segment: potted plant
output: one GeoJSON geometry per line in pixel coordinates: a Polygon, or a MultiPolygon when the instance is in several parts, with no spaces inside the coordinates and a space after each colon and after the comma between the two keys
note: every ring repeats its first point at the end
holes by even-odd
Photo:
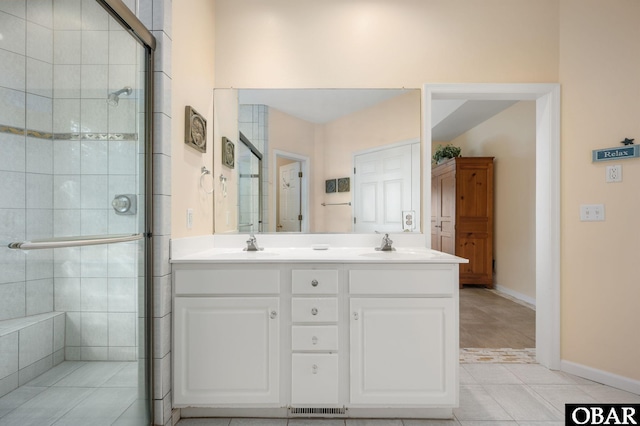
{"type": "Polygon", "coordinates": [[[439,145],[434,154],[433,155],[433,160],[437,165],[447,159],[459,157],[461,153],[461,148],[448,144],[445,146],[439,145]]]}

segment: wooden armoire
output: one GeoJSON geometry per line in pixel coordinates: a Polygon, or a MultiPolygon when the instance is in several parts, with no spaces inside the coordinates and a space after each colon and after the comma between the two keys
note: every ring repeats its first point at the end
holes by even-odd
{"type": "Polygon", "coordinates": [[[469,264],[460,264],[459,285],[483,285],[493,288],[493,231],[494,225],[493,190],[493,157],[457,157],[432,167],[431,198],[432,202],[431,231],[432,249],[469,259],[469,264]]]}

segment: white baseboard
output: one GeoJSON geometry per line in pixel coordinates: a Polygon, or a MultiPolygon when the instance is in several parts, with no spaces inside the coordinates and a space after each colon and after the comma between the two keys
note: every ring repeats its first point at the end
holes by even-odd
{"type": "Polygon", "coordinates": [[[496,284],[494,288],[498,291],[531,305],[536,306],[536,299],[518,292],[506,287],[496,284]]]}
{"type": "Polygon", "coordinates": [[[640,395],[640,381],[593,368],[561,359],[560,366],[561,371],[603,384],[608,386],[634,393],[640,395]]]}

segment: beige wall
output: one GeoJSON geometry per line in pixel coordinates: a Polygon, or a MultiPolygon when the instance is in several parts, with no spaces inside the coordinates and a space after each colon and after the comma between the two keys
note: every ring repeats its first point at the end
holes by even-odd
{"type": "Polygon", "coordinates": [[[639,135],[640,96],[639,2],[635,0],[469,0],[464,2],[447,0],[344,1],[224,0],[215,1],[215,20],[210,19],[212,2],[200,0],[194,8],[174,8],[174,100],[173,201],[174,237],[188,234],[182,227],[185,207],[197,203],[196,234],[210,233],[210,225],[201,227],[200,218],[212,214],[205,203],[200,204],[195,184],[202,158],[186,152],[181,141],[181,110],[187,102],[204,111],[214,75],[216,87],[419,87],[426,82],[560,82],[562,86],[562,283],[562,359],[640,381],[640,345],[636,336],[640,317],[636,264],[640,255],[640,231],[636,216],[640,203],[634,183],[640,181],[640,160],[624,161],[624,183],[604,184],[604,164],[591,164],[591,149],[618,145],[618,140],[639,135]],[[606,223],[583,223],[578,220],[579,203],[606,203],[606,223]],[[215,74],[210,55],[215,38],[215,74]],[[186,62],[177,70],[178,56],[186,62]],[[191,42],[205,45],[191,48],[191,42]]]}
{"type": "Polygon", "coordinates": [[[591,163],[591,150],[617,146],[626,137],[640,139],[640,51],[638,47],[640,39],[640,2],[633,0],[602,1],[594,0],[562,0],[560,11],[560,81],[562,85],[562,270],[562,357],[570,361],[640,380],[640,342],[638,328],[640,324],[638,264],[640,260],[640,228],[637,214],[640,209],[640,159],[591,163]],[[579,205],[592,203],[605,203],[606,222],[579,222],[579,205]],[[605,167],[611,164],[621,164],[623,168],[623,183],[605,183],[605,167]]]}
{"type": "Polygon", "coordinates": [[[496,262],[495,284],[503,288],[535,300],[536,295],[535,287],[535,163],[536,113],[535,101],[517,103],[490,119],[451,141],[453,145],[461,147],[463,157],[486,156],[494,157],[494,258],[496,262]]]}
{"type": "MultiPolygon", "coordinates": [[[[172,162],[171,169],[172,205],[171,218],[173,238],[200,235],[211,233],[213,229],[213,206],[212,195],[205,194],[199,187],[201,167],[206,166],[209,170],[213,170],[212,158],[213,142],[213,108],[211,90],[214,86],[214,56],[203,52],[213,52],[215,44],[214,19],[215,3],[209,0],[189,0],[189,7],[173,7],[172,67],[171,86],[164,95],[171,97],[171,116],[172,162]],[[207,138],[207,152],[203,154],[184,144],[185,128],[185,108],[188,104],[206,118],[208,127],[207,138]],[[186,211],[189,207],[194,211],[193,228],[189,230],[186,224],[186,211]],[[201,25],[194,25],[194,17],[197,17],[201,25]]],[[[211,185],[210,179],[206,184],[211,185]]]]}

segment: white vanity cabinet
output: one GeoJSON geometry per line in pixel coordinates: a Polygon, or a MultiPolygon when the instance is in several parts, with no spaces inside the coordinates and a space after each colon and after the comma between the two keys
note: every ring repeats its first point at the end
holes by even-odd
{"type": "Polygon", "coordinates": [[[343,417],[448,418],[458,403],[458,264],[454,262],[287,262],[284,258],[280,262],[180,263],[174,265],[174,406],[182,408],[187,416],[254,416],[270,417],[297,416],[306,413],[343,417]]]}
{"type": "Polygon", "coordinates": [[[174,328],[174,403],[190,405],[253,404],[278,403],[280,399],[280,318],[279,275],[277,270],[251,270],[179,269],[175,271],[174,328]]]}
{"type": "Polygon", "coordinates": [[[374,269],[357,269],[349,271],[350,343],[350,400],[351,404],[382,405],[446,406],[457,404],[458,339],[457,300],[454,296],[457,273],[450,265],[438,265],[423,269],[408,269],[401,267],[382,269],[378,266],[374,269]]]}

